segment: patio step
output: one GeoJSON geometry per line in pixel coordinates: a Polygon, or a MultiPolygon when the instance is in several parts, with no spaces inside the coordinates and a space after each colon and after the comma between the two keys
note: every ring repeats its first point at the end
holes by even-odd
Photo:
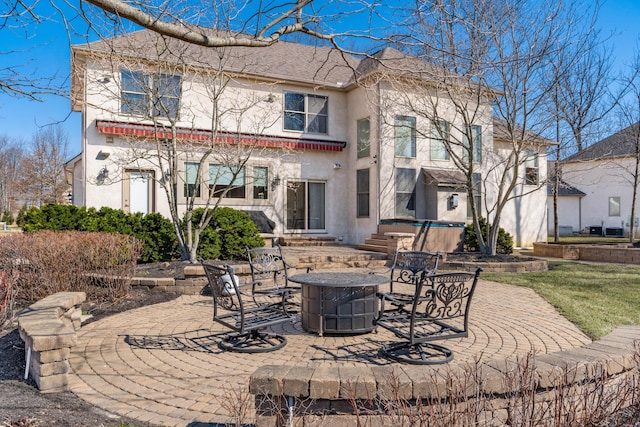
{"type": "Polygon", "coordinates": [[[373,268],[384,266],[388,263],[388,258],[386,253],[359,250],[336,245],[335,247],[316,247],[316,250],[312,247],[302,249],[297,247],[289,248],[283,248],[285,258],[299,269],[303,269],[309,267],[316,269],[335,269],[359,267],[364,268],[373,268]]]}
{"type": "Polygon", "coordinates": [[[283,246],[295,246],[299,247],[304,246],[330,246],[337,245],[338,243],[335,237],[327,236],[297,236],[293,237],[279,237],[280,244],[283,246]]]}

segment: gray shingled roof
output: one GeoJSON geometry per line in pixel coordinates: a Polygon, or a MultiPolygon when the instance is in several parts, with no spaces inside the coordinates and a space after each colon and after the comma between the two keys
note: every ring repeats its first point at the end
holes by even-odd
{"type": "Polygon", "coordinates": [[[354,72],[360,62],[356,57],[343,54],[332,48],[280,41],[270,46],[257,48],[243,47],[210,48],[195,45],[169,38],[164,38],[149,30],[141,30],[109,39],[73,46],[73,50],[108,55],[113,60],[118,60],[112,53],[117,52],[128,57],[155,61],[159,60],[169,64],[185,64],[196,67],[222,67],[225,71],[270,78],[276,80],[286,80],[339,88],[354,80],[354,72]]]}
{"type": "MultiPolygon", "coordinates": [[[[494,139],[509,140],[512,138],[508,130],[507,126],[507,122],[501,119],[494,116],[493,121],[493,133],[494,139]]],[[[525,134],[527,142],[534,142],[542,144],[551,145],[557,145],[554,141],[550,140],[530,131],[525,131],[524,136],[525,134]]],[[[513,133],[521,132],[521,128],[516,128],[513,133]]]]}
{"type": "MultiPolygon", "coordinates": [[[[586,193],[585,193],[562,180],[560,180],[558,188],[558,196],[580,196],[578,197],[586,196],[586,193]]],[[[553,195],[553,191],[554,183],[552,179],[547,185],[547,193],[549,196],[553,195]]]]}
{"type": "Polygon", "coordinates": [[[566,158],[563,162],[576,162],[594,160],[608,158],[613,158],[635,156],[636,144],[640,135],[640,121],[618,132],[611,135],[573,155],[566,158]]]}

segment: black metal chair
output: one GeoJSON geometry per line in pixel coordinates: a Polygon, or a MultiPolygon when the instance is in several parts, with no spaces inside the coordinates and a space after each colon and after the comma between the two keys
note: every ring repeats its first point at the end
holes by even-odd
{"type": "Polygon", "coordinates": [[[440,340],[464,337],[468,337],[468,322],[470,303],[482,268],[478,268],[475,273],[462,272],[444,273],[429,275],[422,273],[417,283],[410,310],[400,307],[393,310],[381,311],[375,324],[392,332],[403,341],[386,344],[381,348],[382,355],[397,361],[414,364],[442,364],[453,360],[453,353],[450,349],[432,342],[440,340]]]}
{"type": "Polygon", "coordinates": [[[240,285],[232,267],[225,265],[221,266],[212,264],[200,259],[208,280],[213,298],[213,320],[225,326],[233,331],[225,336],[220,343],[220,347],[225,350],[248,353],[253,353],[273,351],[284,347],[287,341],[285,336],[267,332],[268,327],[292,321],[292,318],[281,298],[269,301],[260,301],[255,298],[240,285]]]}
{"type": "Polygon", "coordinates": [[[439,252],[434,253],[419,251],[396,251],[390,273],[390,278],[389,291],[385,292],[378,292],[377,295],[380,300],[380,311],[382,312],[386,309],[393,309],[402,308],[412,303],[415,292],[415,287],[423,272],[428,275],[435,274],[437,271],[439,256],[439,252]]]}
{"type": "MultiPolygon", "coordinates": [[[[292,295],[296,293],[300,293],[301,289],[299,285],[292,286],[289,281],[289,271],[297,268],[285,261],[281,247],[278,243],[271,247],[246,248],[251,272],[251,278],[252,294],[255,296],[280,296],[291,305],[292,303],[292,295]]],[[[307,268],[305,272],[309,272],[312,268],[307,268]]],[[[290,307],[293,311],[296,308],[290,307]]]]}

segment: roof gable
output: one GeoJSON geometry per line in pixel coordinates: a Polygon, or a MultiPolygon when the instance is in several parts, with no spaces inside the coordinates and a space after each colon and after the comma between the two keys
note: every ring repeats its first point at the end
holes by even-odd
{"type": "Polygon", "coordinates": [[[635,156],[636,148],[636,141],[640,142],[640,121],[611,135],[587,147],[581,151],[566,158],[563,162],[576,162],[624,157],[635,156]]]}

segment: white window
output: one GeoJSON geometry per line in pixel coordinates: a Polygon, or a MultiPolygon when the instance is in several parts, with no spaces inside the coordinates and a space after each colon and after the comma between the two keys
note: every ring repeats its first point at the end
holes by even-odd
{"type": "Polygon", "coordinates": [[[538,154],[531,150],[527,150],[526,154],[527,156],[525,162],[525,185],[538,185],[538,154]]]}
{"type": "Polygon", "coordinates": [[[407,116],[396,116],[395,121],[395,157],[407,157],[416,158],[416,118],[407,116]]]}
{"type": "Polygon", "coordinates": [[[450,138],[450,124],[444,120],[439,120],[439,121],[432,123],[431,131],[430,152],[430,156],[432,160],[449,160],[449,153],[447,148],[450,138]]]}
{"type": "Polygon", "coordinates": [[[287,92],[284,95],[284,129],[303,132],[328,134],[328,97],[316,95],[287,92]]]}
{"type": "Polygon", "coordinates": [[[620,216],[621,214],[621,201],[620,197],[609,197],[609,216],[620,216]]]}
{"type": "Polygon", "coordinates": [[[416,172],[414,169],[396,168],[395,185],[395,212],[397,217],[415,217],[416,178],[416,172]]]}
{"type": "Polygon", "coordinates": [[[253,199],[268,199],[268,179],[269,171],[268,167],[258,166],[253,166],[253,199]]]}
{"type": "Polygon", "coordinates": [[[199,163],[187,162],[185,164],[184,193],[185,197],[200,197],[200,186],[197,180],[197,175],[199,163]]]}
{"type": "Polygon", "coordinates": [[[357,217],[361,218],[370,217],[370,208],[369,204],[370,198],[370,173],[369,169],[362,169],[357,171],[357,217]]]}
{"type": "Polygon", "coordinates": [[[226,198],[246,198],[245,177],[245,172],[244,168],[239,168],[231,166],[227,166],[216,164],[209,164],[209,182],[210,194],[214,197],[218,197],[226,190],[228,190],[224,196],[226,198]]]}
{"type": "Polygon", "coordinates": [[[369,118],[365,118],[357,121],[357,158],[364,158],[370,156],[370,122],[369,118]]]}
{"type": "Polygon", "coordinates": [[[471,151],[474,163],[480,163],[482,159],[482,130],[481,126],[477,125],[471,125],[469,130],[471,135],[471,140],[469,140],[469,136],[466,131],[463,137],[463,144],[465,148],[464,157],[465,161],[469,162],[469,155],[471,151]]]}
{"type": "Polygon", "coordinates": [[[159,117],[178,118],[181,90],[181,80],[180,76],[161,74],[156,74],[152,75],[139,72],[135,72],[127,70],[121,71],[121,112],[126,114],[137,115],[148,117],[159,117]]]}

